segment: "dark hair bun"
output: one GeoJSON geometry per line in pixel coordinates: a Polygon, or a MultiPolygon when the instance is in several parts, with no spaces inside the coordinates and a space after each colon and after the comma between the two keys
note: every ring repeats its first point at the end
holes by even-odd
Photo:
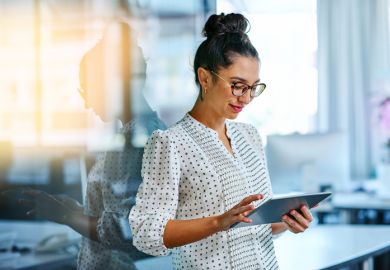
{"type": "Polygon", "coordinates": [[[249,23],[247,19],[243,15],[239,14],[231,13],[226,15],[222,12],[219,16],[215,14],[209,17],[205,25],[202,33],[205,37],[210,38],[221,35],[229,33],[236,33],[245,34],[249,23]]]}

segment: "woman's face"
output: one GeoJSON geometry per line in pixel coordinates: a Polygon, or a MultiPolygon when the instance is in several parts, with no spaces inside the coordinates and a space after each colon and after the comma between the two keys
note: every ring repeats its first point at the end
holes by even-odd
{"type": "Polygon", "coordinates": [[[206,87],[206,93],[204,96],[204,100],[217,117],[221,117],[229,119],[235,119],[238,115],[253,99],[250,95],[250,89],[244,95],[239,97],[232,94],[232,89],[231,84],[235,82],[241,82],[251,86],[260,81],[259,76],[259,72],[260,68],[258,59],[252,57],[240,56],[238,55],[233,58],[233,62],[229,67],[220,69],[215,72],[219,75],[217,76],[209,72],[212,78],[206,87]]]}
{"type": "Polygon", "coordinates": [[[107,110],[105,102],[105,94],[104,87],[105,83],[103,73],[101,68],[90,68],[90,74],[83,74],[80,70],[80,84],[82,88],[83,93],[81,93],[84,100],[84,105],[85,109],[91,109],[102,121],[107,122],[111,121],[107,114],[107,110]]]}

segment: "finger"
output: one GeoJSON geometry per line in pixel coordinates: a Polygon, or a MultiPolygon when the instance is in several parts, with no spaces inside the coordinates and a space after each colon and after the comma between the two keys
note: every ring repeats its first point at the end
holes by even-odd
{"type": "Polygon", "coordinates": [[[23,194],[29,195],[35,198],[42,203],[46,203],[50,204],[54,202],[59,202],[57,203],[63,204],[62,201],[61,201],[54,196],[41,190],[27,189],[23,191],[23,194]]]}
{"type": "Polygon", "coordinates": [[[295,219],[298,223],[299,225],[305,229],[307,229],[309,227],[309,223],[298,211],[294,210],[290,211],[290,213],[295,219]]]}
{"type": "Polygon", "coordinates": [[[295,234],[301,233],[301,232],[290,226],[288,223],[284,222],[284,224],[286,224],[288,230],[295,234]]]}
{"type": "Polygon", "coordinates": [[[253,204],[250,204],[254,207],[253,208],[249,210],[242,213],[244,216],[248,216],[249,215],[256,210],[256,206],[255,208],[253,204]]]}
{"type": "Polygon", "coordinates": [[[232,209],[232,213],[233,215],[244,214],[242,213],[246,212],[250,211],[254,209],[254,206],[251,204],[243,206],[242,206],[235,209],[232,209]]]}
{"type": "Polygon", "coordinates": [[[27,211],[26,214],[28,216],[35,216],[36,212],[33,208],[32,210],[27,211]]]}
{"type": "Polygon", "coordinates": [[[59,195],[54,195],[52,196],[56,198],[54,199],[58,199],[57,200],[65,203],[66,202],[70,202],[70,200],[67,195],[61,194],[57,194],[59,195]]]}
{"type": "Polygon", "coordinates": [[[301,211],[303,214],[306,220],[308,220],[310,222],[314,221],[313,220],[313,218],[311,213],[307,206],[303,206],[302,208],[301,206],[301,211]]]}
{"type": "Polygon", "coordinates": [[[283,221],[293,230],[297,233],[299,232],[303,232],[305,229],[298,223],[293,219],[289,217],[286,215],[283,216],[283,221]]]}
{"type": "Polygon", "coordinates": [[[237,215],[235,220],[237,220],[233,223],[241,222],[250,223],[252,223],[252,219],[244,216],[242,215],[237,215]]]}
{"type": "Polygon", "coordinates": [[[33,196],[37,196],[42,195],[43,191],[32,189],[23,189],[22,192],[23,195],[33,196]]]}
{"type": "Polygon", "coordinates": [[[241,206],[249,204],[254,201],[259,200],[263,198],[263,195],[261,194],[253,194],[255,195],[251,195],[243,199],[238,205],[239,206],[241,206]]]}
{"type": "Polygon", "coordinates": [[[251,218],[245,217],[242,219],[242,222],[248,223],[252,223],[253,222],[251,218]]]}
{"type": "Polygon", "coordinates": [[[296,230],[297,229],[291,227],[287,222],[284,222],[284,223],[287,227],[288,230],[295,234],[301,233],[300,232],[296,230]]]}
{"type": "Polygon", "coordinates": [[[70,209],[73,203],[73,202],[68,199],[63,198],[59,198],[55,195],[47,194],[47,198],[46,199],[51,202],[54,201],[63,207],[70,209]]]}
{"type": "Polygon", "coordinates": [[[30,206],[34,204],[34,202],[30,200],[26,199],[18,199],[18,203],[22,205],[30,206]]]}
{"type": "Polygon", "coordinates": [[[242,215],[247,216],[251,214],[255,209],[253,209],[242,213],[242,215]]]}
{"type": "Polygon", "coordinates": [[[57,201],[61,202],[64,206],[69,207],[75,209],[77,209],[82,206],[78,201],[72,198],[67,195],[63,194],[58,194],[60,195],[53,195],[53,196],[57,201]]]}
{"type": "Polygon", "coordinates": [[[20,190],[18,189],[7,189],[9,190],[5,190],[0,193],[2,197],[3,196],[9,198],[13,198],[17,196],[20,196],[20,190]]]}

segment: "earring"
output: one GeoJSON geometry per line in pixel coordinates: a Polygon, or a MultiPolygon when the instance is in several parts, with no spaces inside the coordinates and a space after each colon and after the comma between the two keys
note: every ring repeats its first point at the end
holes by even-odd
{"type": "Polygon", "coordinates": [[[207,94],[207,88],[204,88],[204,94],[207,94]]]}

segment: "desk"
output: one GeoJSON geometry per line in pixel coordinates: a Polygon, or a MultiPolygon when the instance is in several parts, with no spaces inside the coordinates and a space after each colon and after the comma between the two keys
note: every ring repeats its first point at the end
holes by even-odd
{"type": "MultiPolygon", "coordinates": [[[[370,270],[375,269],[373,263],[372,257],[382,254],[390,253],[390,226],[341,225],[322,225],[311,228],[304,233],[297,235],[287,232],[275,240],[275,248],[281,270],[303,270],[324,269],[322,270],[338,269],[354,263],[362,262],[365,269],[370,270]]],[[[165,257],[157,257],[136,262],[136,264],[139,270],[157,269],[162,270],[168,270],[172,269],[172,263],[170,255],[165,257]]]]}
{"type": "MultiPolygon", "coordinates": [[[[21,247],[27,247],[32,248],[42,239],[50,235],[61,233],[65,233],[72,239],[80,239],[81,236],[67,226],[45,221],[12,221],[0,220],[0,232],[15,232],[15,241],[14,245],[21,247]]],[[[76,269],[76,255],[62,252],[56,253],[40,254],[36,254],[33,252],[28,252],[7,261],[0,262],[0,269],[19,269],[28,270],[35,269],[39,270],[50,269],[76,269]]],[[[14,253],[16,256],[18,253],[14,253]]]]}
{"type": "Polygon", "coordinates": [[[332,203],[335,208],[344,209],[367,209],[386,210],[390,210],[390,197],[381,197],[381,196],[364,193],[337,193],[332,196],[332,203]]]}
{"type": "Polygon", "coordinates": [[[359,211],[364,210],[374,210],[377,212],[376,223],[382,224],[386,223],[384,215],[386,211],[390,211],[390,197],[381,197],[381,196],[364,193],[347,193],[343,194],[337,193],[332,196],[332,205],[335,210],[340,210],[344,216],[342,218],[344,223],[351,223],[353,224],[358,223],[358,215],[359,211]]]}
{"type": "Polygon", "coordinates": [[[281,270],[296,269],[305,270],[322,269],[338,269],[354,263],[362,263],[366,269],[375,269],[373,263],[372,257],[390,252],[390,226],[344,225],[321,225],[310,229],[302,234],[295,235],[289,232],[275,240],[275,248],[281,270]]]}
{"type": "Polygon", "coordinates": [[[12,269],[23,270],[39,270],[68,269],[76,269],[76,256],[69,254],[35,254],[31,253],[24,255],[20,256],[15,262],[12,269]]]}

